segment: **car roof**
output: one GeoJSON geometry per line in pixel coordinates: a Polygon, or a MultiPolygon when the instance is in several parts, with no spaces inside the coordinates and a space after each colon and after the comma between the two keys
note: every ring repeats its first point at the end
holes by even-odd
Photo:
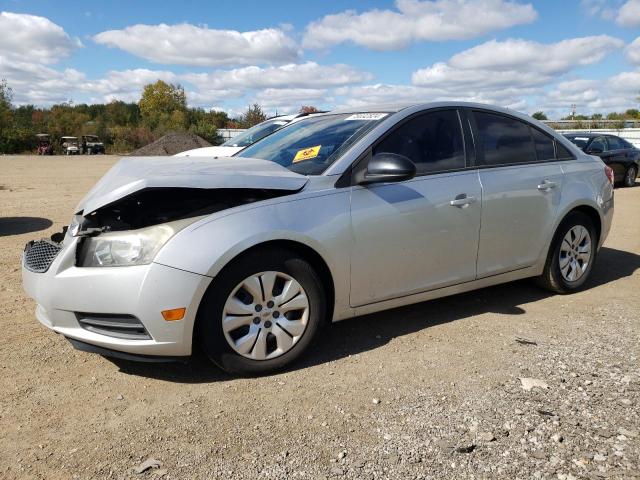
{"type": "Polygon", "coordinates": [[[588,138],[600,137],[602,137],[600,136],[621,138],[621,137],[611,134],[607,133],[595,132],[564,132],[563,135],[566,136],[576,136],[588,138]]]}
{"type": "Polygon", "coordinates": [[[536,120],[525,114],[506,108],[493,105],[472,102],[456,101],[435,101],[431,102],[407,102],[387,103],[353,106],[340,108],[324,113],[324,115],[358,113],[367,113],[382,112],[395,113],[408,108],[428,109],[435,108],[466,108],[483,109],[522,118],[530,122],[536,120]]]}

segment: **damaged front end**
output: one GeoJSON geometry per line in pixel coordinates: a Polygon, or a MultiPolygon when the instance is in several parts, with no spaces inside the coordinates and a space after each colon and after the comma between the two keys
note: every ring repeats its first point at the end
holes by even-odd
{"type": "Polygon", "coordinates": [[[219,211],[284,195],[291,192],[283,190],[253,189],[205,189],[183,188],[154,188],[136,192],[112,203],[99,208],[86,216],[76,215],[74,222],[70,227],[70,235],[80,237],[76,251],[76,265],[85,267],[142,265],[150,263],[163,245],[178,232],[198,220],[219,211]]]}
{"type": "MultiPolygon", "coordinates": [[[[51,239],[29,243],[25,249],[25,259],[30,251],[38,262],[44,255],[46,261],[66,246],[75,247],[75,265],[81,267],[145,265],[150,263],[165,243],[178,232],[199,219],[223,210],[298,192],[308,183],[308,177],[290,171],[276,163],[263,160],[237,157],[229,158],[201,158],[169,157],[143,158],[129,157],[121,160],[106,173],[87,194],[76,208],[76,214],[68,230],[53,235],[51,239]]],[[[35,262],[32,271],[44,269],[35,262]]]]}

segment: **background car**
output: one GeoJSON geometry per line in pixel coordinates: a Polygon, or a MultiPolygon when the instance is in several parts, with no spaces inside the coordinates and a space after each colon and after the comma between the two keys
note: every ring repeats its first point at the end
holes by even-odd
{"type": "Polygon", "coordinates": [[[613,169],[615,181],[626,187],[634,186],[639,171],[640,161],[640,150],[635,147],[626,140],[614,135],[595,133],[587,133],[577,132],[575,133],[566,133],[563,135],[580,148],[586,153],[598,156],[608,165],[613,169]]]}
{"type": "Polygon", "coordinates": [[[226,157],[231,156],[237,153],[248,146],[260,140],[293,121],[309,115],[308,113],[294,114],[296,115],[281,116],[270,119],[252,127],[227,141],[220,146],[216,146],[194,149],[179,153],[173,156],[222,156],[226,157]]]}

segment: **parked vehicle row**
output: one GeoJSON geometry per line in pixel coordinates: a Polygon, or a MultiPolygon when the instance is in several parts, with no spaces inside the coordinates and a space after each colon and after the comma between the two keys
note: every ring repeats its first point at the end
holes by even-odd
{"type": "MultiPolygon", "coordinates": [[[[77,136],[62,136],[60,140],[60,147],[64,155],[72,155],[83,154],[88,155],[105,153],[105,148],[103,144],[96,135],[82,135],[80,143],[77,136]]],[[[42,133],[36,135],[37,141],[37,146],[36,153],[39,155],[54,155],[54,146],[51,140],[51,135],[42,133]]]]}
{"type": "Polygon", "coordinates": [[[123,158],[95,185],[77,207],[69,228],[51,238],[27,243],[22,268],[25,291],[37,301],[36,315],[41,323],[68,338],[76,348],[111,356],[148,361],[186,359],[198,343],[213,362],[231,373],[258,374],[284,367],[304,353],[325,323],[528,277],[555,293],[571,293],[584,287],[610,228],[613,211],[613,171],[598,158],[582,151],[566,138],[529,117],[505,109],[470,103],[442,102],[429,104],[380,106],[335,111],[302,118],[250,145],[233,158],[123,158]]]}
{"type": "Polygon", "coordinates": [[[301,112],[300,114],[281,116],[269,119],[250,128],[238,135],[228,140],[221,145],[194,149],[182,152],[174,156],[207,156],[211,157],[220,156],[231,156],[239,152],[248,146],[253,144],[277,130],[310,114],[301,112]]]}

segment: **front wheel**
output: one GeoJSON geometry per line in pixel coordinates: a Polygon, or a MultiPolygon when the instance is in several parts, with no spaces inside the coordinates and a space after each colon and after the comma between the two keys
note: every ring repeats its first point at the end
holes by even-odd
{"type": "Polygon", "coordinates": [[[632,187],[635,185],[636,179],[638,172],[638,167],[633,165],[627,169],[623,182],[623,183],[625,187],[632,187]]]}
{"type": "Polygon", "coordinates": [[[298,358],[312,341],[323,324],[326,310],[326,295],[319,277],[310,264],[303,258],[287,250],[270,248],[246,253],[234,261],[218,275],[204,296],[198,315],[198,333],[206,355],[226,372],[243,375],[257,375],[272,372],[282,368],[298,358]]]}
{"type": "Polygon", "coordinates": [[[570,212],[560,225],[557,230],[550,248],[543,273],[537,280],[539,285],[554,292],[563,294],[575,292],[583,287],[590,276],[596,259],[598,239],[594,225],[590,218],[583,212],[570,212]]]}

